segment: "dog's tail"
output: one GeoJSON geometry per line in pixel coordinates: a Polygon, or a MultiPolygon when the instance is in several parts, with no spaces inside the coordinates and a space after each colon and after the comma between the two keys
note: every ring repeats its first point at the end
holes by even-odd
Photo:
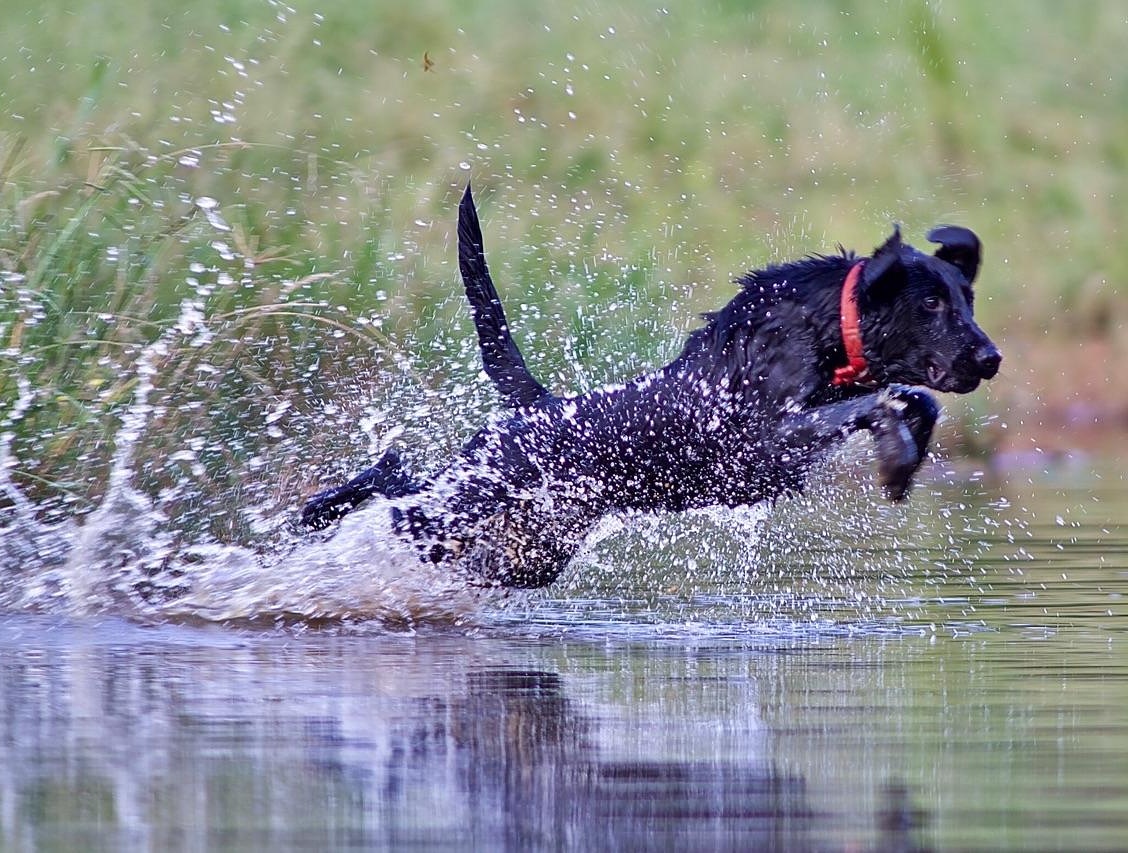
{"type": "Polygon", "coordinates": [[[458,231],[458,246],[459,266],[478,337],[485,371],[510,406],[521,407],[551,395],[528,370],[522,355],[510,333],[502,305],[488,270],[484,254],[481,229],[469,182],[459,206],[458,231]]]}

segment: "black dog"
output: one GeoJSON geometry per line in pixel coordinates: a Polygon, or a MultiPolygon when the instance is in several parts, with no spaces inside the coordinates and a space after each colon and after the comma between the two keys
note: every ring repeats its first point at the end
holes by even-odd
{"type": "Polygon", "coordinates": [[[613,511],[675,511],[714,505],[740,506],[801,492],[813,464],[855,431],[869,430],[876,441],[880,480],[890,500],[903,500],[924,457],[939,408],[932,396],[912,385],[965,394],[997,373],[1002,355],[972,318],[972,284],[980,263],[980,240],[969,230],[951,225],[935,229],[927,236],[941,248],[931,257],[902,242],[898,229],[870,258],[816,256],[744,275],[741,292],[690,336],[681,354],[668,365],[625,383],[578,396],[555,396],[530,374],[510,332],[485,260],[476,208],[468,185],[459,209],[459,262],[487,373],[513,410],[480,430],[447,468],[423,483],[405,473],[394,450],[346,485],[314,495],[302,512],[303,523],[322,528],[375,493],[391,498],[395,528],[415,542],[426,560],[463,565],[492,583],[536,588],[553,582],[598,519],[613,511]]]}

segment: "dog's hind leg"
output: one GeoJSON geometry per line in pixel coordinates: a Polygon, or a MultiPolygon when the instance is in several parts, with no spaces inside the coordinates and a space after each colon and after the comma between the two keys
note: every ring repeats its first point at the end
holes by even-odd
{"type": "Polygon", "coordinates": [[[503,499],[487,481],[470,477],[457,485],[438,479],[417,494],[392,505],[391,512],[396,531],[415,541],[423,560],[460,566],[480,583],[528,589],[547,586],[555,580],[581,545],[593,522],[590,516],[582,512],[571,512],[550,502],[545,504],[535,497],[503,499]]]}
{"type": "Polygon", "coordinates": [[[469,182],[459,206],[458,231],[458,251],[460,272],[471,308],[486,373],[496,385],[508,404],[516,408],[530,404],[549,395],[548,391],[532,376],[510,332],[501,302],[491,278],[485,259],[480,225],[469,182]]]}
{"type": "Polygon", "coordinates": [[[312,496],[303,507],[301,515],[301,524],[316,529],[322,529],[354,509],[363,501],[377,494],[391,498],[403,497],[417,492],[421,487],[404,469],[398,452],[393,448],[386,451],[375,464],[341,486],[322,491],[312,496]]]}

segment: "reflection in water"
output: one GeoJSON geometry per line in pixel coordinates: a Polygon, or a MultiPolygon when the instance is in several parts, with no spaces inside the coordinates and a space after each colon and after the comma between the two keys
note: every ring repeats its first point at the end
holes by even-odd
{"type": "MultiPolygon", "coordinates": [[[[567,843],[580,849],[690,848],[698,845],[743,847],[798,841],[813,818],[802,781],[760,763],[648,761],[601,761],[591,735],[596,723],[583,715],[564,694],[559,675],[533,671],[489,670],[469,674],[466,696],[448,706],[434,699],[402,736],[398,751],[405,764],[389,769],[390,784],[400,792],[412,789],[411,782],[437,778],[453,763],[471,809],[464,827],[467,841],[480,848],[535,849],[567,843]]],[[[408,803],[388,799],[389,825],[408,803]]],[[[415,832],[392,842],[418,842],[415,832]]]]}
{"type": "Polygon", "coordinates": [[[149,644],[146,630],[121,624],[69,626],[28,619],[3,625],[3,765],[0,769],[0,839],[4,848],[163,849],[206,846],[400,849],[417,846],[466,849],[815,849],[821,840],[845,833],[882,849],[914,849],[921,813],[902,784],[877,797],[813,798],[803,770],[772,755],[756,698],[758,681],[739,663],[696,661],[690,669],[716,671],[678,697],[653,695],[655,668],[678,673],[686,662],[635,659],[615,673],[611,657],[583,648],[570,650],[585,659],[574,674],[494,665],[496,658],[559,659],[559,648],[523,649],[486,640],[446,637],[409,641],[386,637],[294,638],[280,635],[240,637],[185,629],[160,629],[161,641],[149,644]],[[641,677],[636,697],[614,696],[641,677]]]}

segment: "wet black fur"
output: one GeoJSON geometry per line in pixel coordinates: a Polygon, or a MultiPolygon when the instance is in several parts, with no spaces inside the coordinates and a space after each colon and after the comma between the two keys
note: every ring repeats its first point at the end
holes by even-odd
{"type": "Polygon", "coordinates": [[[902,243],[898,229],[865,263],[857,294],[865,353],[872,379],[867,385],[833,386],[833,370],[845,363],[839,308],[844,279],[858,259],[851,253],[817,256],[749,273],[738,280],[741,292],[689,337],[681,354],[668,365],[622,384],[575,396],[554,396],[529,373],[510,332],[484,257],[478,218],[468,186],[459,214],[459,261],[487,372],[511,409],[480,429],[447,468],[423,482],[406,475],[394,450],[346,485],[314,495],[302,512],[305,524],[321,528],[376,493],[395,499],[391,510],[398,530],[416,543],[425,559],[460,565],[487,580],[509,586],[538,587],[553,582],[591,528],[606,513],[618,511],[676,511],[713,505],[741,506],[802,491],[811,466],[853,432],[868,429],[876,441],[880,482],[891,500],[903,500],[926,453],[939,408],[932,395],[914,385],[965,394],[996,374],[1002,356],[973,320],[971,283],[979,268],[980,243],[972,232],[952,225],[933,230],[928,237],[942,247],[931,256],[902,243]]]}

